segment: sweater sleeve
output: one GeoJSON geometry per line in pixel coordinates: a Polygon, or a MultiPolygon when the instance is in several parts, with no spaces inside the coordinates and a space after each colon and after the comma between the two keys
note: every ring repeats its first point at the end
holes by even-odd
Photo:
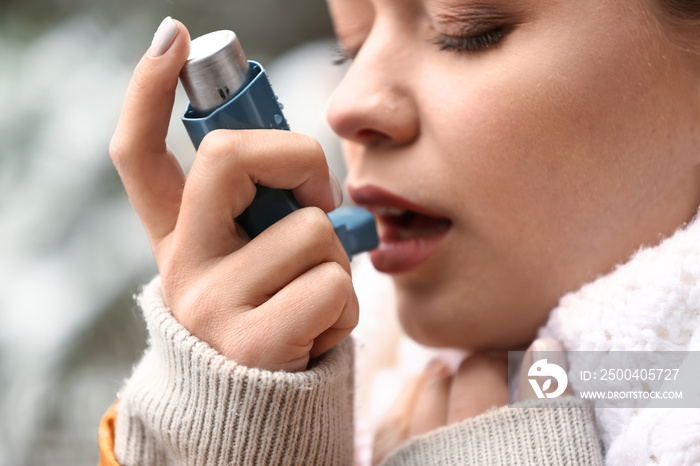
{"type": "Polygon", "coordinates": [[[160,281],[157,277],[144,290],[139,299],[149,331],[149,347],[119,395],[114,451],[120,466],[185,464],[219,465],[228,464],[278,464],[339,465],[352,463],[353,423],[353,358],[352,341],[348,338],[313,363],[307,371],[298,373],[276,372],[248,368],[237,364],[192,335],[176,321],[162,300],[160,281]]]}
{"type": "Polygon", "coordinates": [[[571,397],[563,397],[553,406],[552,400],[533,400],[495,409],[456,424],[452,424],[407,441],[385,459],[381,466],[436,465],[484,465],[493,466],[532,465],[547,466],[568,465],[603,466],[602,448],[597,432],[592,409],[582,400],[571,397]]]}

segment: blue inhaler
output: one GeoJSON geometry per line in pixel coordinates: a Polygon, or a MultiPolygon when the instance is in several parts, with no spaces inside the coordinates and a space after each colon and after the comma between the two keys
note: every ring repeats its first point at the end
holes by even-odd
{"type": "MultiPolygon", "coordinates": [[[[182,120],[195,147],[198,148],[205,135],[216,129],[290,129],[264,70],[259,63],[247,60],[236,35],[231,31],[216,31],[192,40],[190,55],[179,76],[190,102],[182,120]]],[[[251,204],[236,220],[252,239],[283,217],[301,207],[294,198],[291,190],[273,189],[258,185],[255,197],[251,204]]],[[[344,207],[331,212],[328,216],[349,257],[357,253],[371,250],[379,246],[375,222],[371,213],[359,207],[344,207]]]]}

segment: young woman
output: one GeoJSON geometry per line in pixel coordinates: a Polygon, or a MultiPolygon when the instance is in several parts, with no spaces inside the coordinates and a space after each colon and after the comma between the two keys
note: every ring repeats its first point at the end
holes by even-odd
{"type": "MultiPolygon", "coordinates": [[[[426,345],[466,349],[472,353],[454,374],[437,363],[407,388],[380,433],[376,459],[395,464],[597,464],[604,455],[608,464],[682,464],[700,454],[698,425],[687,412],[592,414],[574,397],[562,397],[558,409],[545,409],[534,400],[527,409],[495,408],[507,404],[504,351],[527,347],[540,334],[558,338],[568,350],[700,349],[700,225],[694,220],[700,201],[700,4],[693,0],[523,0],[328,0],[337,36],[352,64],[329,105],[328,121],[344,142],[350,197],[376,214],[382,244],[371,254],[374,267],[394,278],[401,324],[409,336],[426,345]],[[673,439],[662,436],[673,425],[673,439]]],[[[112,157],[152,243],[160,274],[139,298],[151,333],[150,347],[106,419],[113,426],[114,450],[118,464],[342,464],[352,462],[352,349],[347,336],[357,322],[358,310],[347,257],[324,214],[341,203],[341,190],[316,141],[294,133],[278,131],[216,131],[204,139],[187,179],[164,142],[178,74],[188,55],[189,37],[183,25],[166,18],[137,68],[111,146],[112,157]],[[250,241],[233,220],[253,200],[255,184],[290,189],[304,206],[250,241]]],[[[102,453],[115,462],[109,446],[102,453]]]]}

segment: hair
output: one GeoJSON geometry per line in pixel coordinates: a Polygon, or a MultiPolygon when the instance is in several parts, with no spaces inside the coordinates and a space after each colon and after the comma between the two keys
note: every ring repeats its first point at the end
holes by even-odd
{"type": "Polygon", "coordinates": [[[682,46],[690,51],[700,54],[700,0],[654,0],[660,10],[659,15],[660,22],[664,25],[672,37],[679,40],[682,46]]]}
{"type": "Polygon", "coordinates": [[[670,16],[690,25],[696,25],[700,24],[700,0],[658,0],[661,6],[670,16]]]}

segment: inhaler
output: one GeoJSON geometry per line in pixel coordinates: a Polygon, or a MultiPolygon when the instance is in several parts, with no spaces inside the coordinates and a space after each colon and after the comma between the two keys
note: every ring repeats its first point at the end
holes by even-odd
{"type": "MultiPolygon", "coordinates": [[[[269,82],[263,67],[255,61],[248,61],[234,32],[225,30],[210,33],[193,40],[190,55],[180,74],[180,79],[190,101],[182,120],[195,147],[198,148],[205,135],[216,129],[269,129],[290,130],[289,126],[282,112],[282,108],[269,82]]],[[[251,238],[256,236],[289,213],[301,208],[290,190],[273,189],[257,185],[257,191],[253,202],[236,220],[251,238]]],[[[348,256],[373,249],[378,246],[378,237],[374,218],[370,212],[358,207],[343,207],[327,214],[348,256]]]]}

